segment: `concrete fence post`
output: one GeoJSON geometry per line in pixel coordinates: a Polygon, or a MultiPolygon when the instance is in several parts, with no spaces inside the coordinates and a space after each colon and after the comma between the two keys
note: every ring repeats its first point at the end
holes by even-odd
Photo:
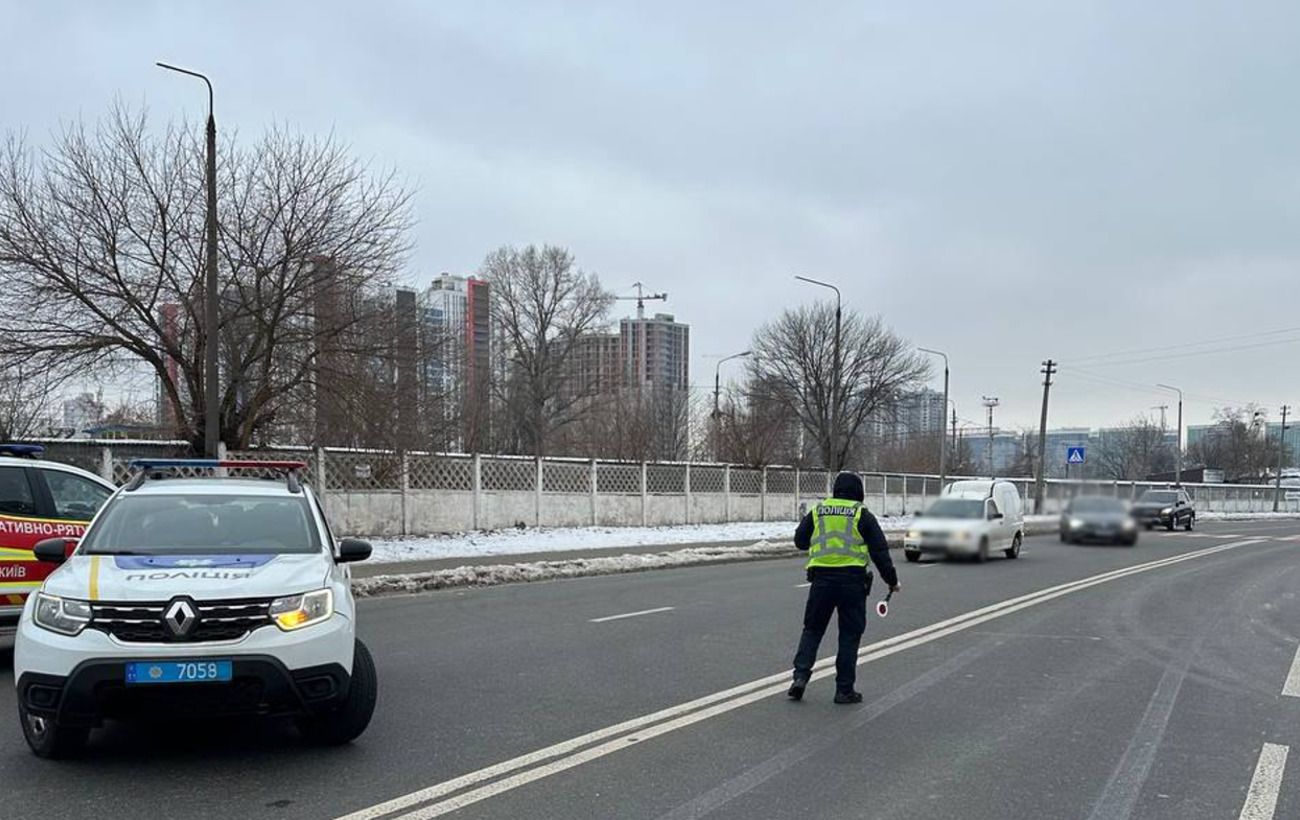
{"type": "Polygon", "coordinates": [[[590,517],[592,527],[597,526],[598,522],[598,468],[596,459],[590,459],[589,470],[590,517]]]}
{"type": "Polygon", "coordinates": [[[475,453],[472,458],[471,471],[472,517],[472,525],[474,530],[482,530],[482,459],[481,454],[475,453]]]}
{"type": "Polygon", "coordinates": [[[900,514],[906,515],[908,502],[908,480],[906,475],[901,476],[902,482],[902,493],[901,498],[902,502],[901,507],[900,514]]]}
{"type": "Polygon", "coordinates": [[[314,481],[315,485],[314,490],[323,511],[327,509],[326,466],[326,452],[322,446],[315,447],[314,481]]]}
{"type": "Polygon", "coordinates": [[[760,522],[766,522],[767,502],[767,485],[768,469],[765,465],[761,470],[760,483],[760,522]]]}
{"type": "Polygon", "coordinates": [[[643,527],[648,526],[648,469],[647,462],[641,462],[640,477],[641,524],[643,527]]]}
{"type": "Polygon", "coordinates": [[[731,519],[731,491],[730,487],[731,467],[729,464],[724,466],[723,479],[724,511],[724,523],[730,523],[731,519]]]}
{"type": "Polygon", "coordinates": [[[400,457],[400,486],[401,524],[401,533],[404,537],[410,534],[410,506],[409,502],[410,488],[409,454],[404,450],[400,457]]]}
{"type": "Polygon", "coordinates": [[[541,526],[541,520],[543,500],[544,477],[543,476],[543,458],[539,456],[535,458],[535,499],[535,520],[534,524],[537,528],[541,526]]]}
{"type": "Polygon", "coordinates": [[[691,462],[685,463],[684,484],[684,501],[685,505],[684,516],[684,523],[688,525],[691,523],[691,503],[692,499],[691,480],[691,462]]]}
{"type": "Polygon", "coordinates": [[[105,480],[115,484],[114,477],[112,449],[111,447],[106,446],[101,448],[100,455],[100,476],[105,480]]]}
{"type": "Polygon", "coordinates": [[[793,513],[796,520],[800,517],[799,512],[801,488],[801,471],[797,466],[794,471],[793,496],[793,513]]]}
{"type": "Polygon", "coordinates": [[[887,514],[888,495],[888,474],[881,473],[881,491],[880,496],[881,502],[880,511],[880,515],[883,516],[887,514]]]}

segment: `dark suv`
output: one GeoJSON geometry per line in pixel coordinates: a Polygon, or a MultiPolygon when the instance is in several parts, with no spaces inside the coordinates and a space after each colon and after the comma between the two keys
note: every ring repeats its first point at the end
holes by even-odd
{"type": "Polygon", "coordinates": [[[1135,520],[1147,529],[1151,529],[1158,524],[1172,530],[1179,525],[1189,531],[1194,528],[1196,514],[1192,498],[1183,488],[1147,490],[1133,505],[1131,512],[1135,520]]]}

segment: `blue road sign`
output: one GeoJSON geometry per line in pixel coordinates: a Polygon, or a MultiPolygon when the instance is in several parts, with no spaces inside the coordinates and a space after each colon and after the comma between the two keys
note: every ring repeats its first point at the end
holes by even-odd
{"type": "Polygon", "coordinates": [[[1086,461],[1086,446],[1068,446],[1066,449],[1066,463],[1069,465],[1083,465],[1086,461]]]}

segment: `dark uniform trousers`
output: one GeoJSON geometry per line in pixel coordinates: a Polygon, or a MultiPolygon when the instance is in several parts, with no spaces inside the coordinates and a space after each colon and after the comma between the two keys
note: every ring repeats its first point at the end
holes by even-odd
{"type": "Polygon", "coordinates": [[[866,622],[866,602],[871,576],[862,568],[815,568],[810,571],[811,583],[804,616],[803,629],[793,666],[798,675],[809,675],[816,659],[818,648],[828,626],[832,613],[838,612],[838,650],[836,662],[836,687],[838,691],[847,692],[853,689],[856,677],[857,655],[866,622]]]}

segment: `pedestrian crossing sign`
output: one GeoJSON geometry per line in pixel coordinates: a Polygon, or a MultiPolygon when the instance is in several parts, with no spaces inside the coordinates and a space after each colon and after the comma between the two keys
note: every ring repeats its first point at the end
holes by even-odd
{"type": "Polygon", "coordinates": [[[1070,465],[1081,465],[1085,463],[1086,459],[1086,448],[1083,446],[1070,446],[1066,448],[1067,452],[1066,457],[1066,463],[1070,465]]]}

